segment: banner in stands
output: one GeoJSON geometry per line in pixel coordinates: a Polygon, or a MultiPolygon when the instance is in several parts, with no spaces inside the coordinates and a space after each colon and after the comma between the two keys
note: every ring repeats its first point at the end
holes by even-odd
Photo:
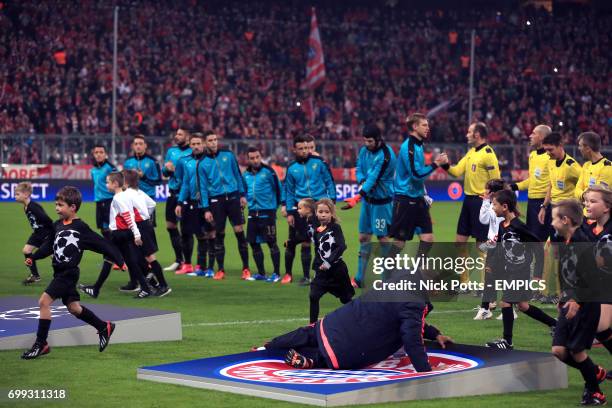
{"type": "MultiPolygon", "coordinates": [[[[32,198],[36,201],[53,201],[58,190],[63,186],[70,185],[77,187],[81,192],[83,197],[83,201],[93,201],[94,197],[93,192],[93,184],[91,180],[41,179],[27,180],[32,182],[33,186],[33,191],[32,198]]],[[[463,189],[461,181],[443,180],[445,181],[431,181],[426,184],[429,196],[436,201],[459,201],[463,199],[463,189]]],[[[337,200],[340,201],[358,194],[358,186],[356,182],[336,180],[336,190],[337,200]]],[[[16,186],[21,180],[17,179],[15,180],[0,180],[0,202],[5,201],[13,201],[16,186]]],[[[165,201],[168,195],[167,185],[165,183],[157,187],[156,192],[156,201],[165,201]]],[[[519,196],[519,200],[526,200],[527,196],[526,192],[522,192],[519,196]]]]}

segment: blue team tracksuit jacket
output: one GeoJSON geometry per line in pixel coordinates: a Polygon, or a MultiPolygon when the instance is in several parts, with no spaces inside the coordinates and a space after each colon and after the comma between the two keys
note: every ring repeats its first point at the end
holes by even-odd
{"type": "Polygon", "coordinates": [[[204,156],[201,166],[207,178],[208,192],[208,197],[211,198],[223,196],[245,196],[246,192],[244,181],[241,174],[236,157],[231,151],[224,149],[219,149],[216,154],[210,153],[204,156]]]}
{"type": "Polygon", "coordinates": [[[155,189],[157,185],[161,184],[161,172],[158,164],[152,156],[146,154],[142,156],[132,156],[125,161],[124,165],[124,169],[142,170],[143,174],[139,181],[139,188],[149,196],[154,199],[155,197],[155,189]]]}
{"type": "Polygon", "coordinates": [[[276,173],[272,168],[264,164],[256,171],[250,165],[243,174],[243,177],[246,188],[246,195],[249,211],[275,210],[284,202],[283,191],[276,173]]]}
{"type": "Polygon", "coordinates": [[[317,200],[324,198],[329,198],[335,202],[336,198],[336,189],[332,174],[326,162],[321,157],[310,155],[304,160],[291,162],[288,167],[286,173],[284,186],[285,190],[286,206],[288,211],[295,210],[300,199],[305,198],[310,198],[317,200]]]}
{"type": "Polygon", "coordinates": [[[357,181],[361,186],[360,194],[365,197],[366,201],[375,204],[383,204],[392,201],[394,194],[394,180],[396,165],[396,157],[391,147],[383,143],[376,151],[371,151],[364,146],[360,150],[357,161],[356,174],[357,181]]]}
{"type": "Polygon", "coordinates": [[[198,208],[208,209],[209,205],[208,196],[208,184],[206,176],[204,173],[204,154],[196,156],[192,155],[182,157],[178,162],[176,170],[180,171],[182,182],[178,199],[182,204],[188,200],[193,201],[198,203],[198,208]]]}
{"type": "Polygon", "coordinates": [[[111,172],[116,171],[116,167],[107,160],[100,164],[95,163],[90,172],[94,185],[94,201],[97,202],[112,199],[114,194],[107,189],[106,184],[106,178],[111,172]]]}
{"type": "Polygon", "coordinates": [[[398,157],[394,187],[396,195],[406,196],[414,198],[423,197],[425,194],[425,179],[438,167],[435,163],[431,165],[425,165],[425,160],[423,148],[423,142],[412,136],[410,136],[402,143],[398,157]]]}
{"type": "Polygon", "coordinates": [[[177,167],[179,160],[184,157],[190,156],[192,152],[191,148],[187,145],[181,147],[177,145],[172,147],[168,150],[166,154],[164,163],[172,162],[175,168],[175,171],[170,171],[164,166],[162,169],[162,173],[165,177],[169,177],[168,184],[168,188],[173,191],[178,191],[181,186],[182,180],[176,176],[177,167]]]}

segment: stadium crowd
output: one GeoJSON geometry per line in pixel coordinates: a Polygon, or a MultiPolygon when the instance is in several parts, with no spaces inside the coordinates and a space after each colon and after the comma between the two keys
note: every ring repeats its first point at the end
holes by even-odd
{"type": "MultiPolygon", "coordinates": [[[[554,123],[570,143],[580,131],[593,130],[607,140],[612,119],[610,107],[610,58],[605,50],[610,42],[611,15],[597,14],[587,9],[556,15],[528,8],[518,11],[482,7],[470,10],[420,11],[395,1],[367,7],[322,3],[316,6],[327,70],[327,82],[314,92],[313,119],[311,123],[307,91],[301,88],[306,64],[309,11],[306,3],[262,0],[246,3],[180,1],[169,3],[142,1],[119,2],[118,126],[121,134],[169,135],[181,121],[215,129],[222,138],[290,140],[306,128],[320,140],[350,140],[360,137],[359,130],[364,121],[375,118],[384,124],[387,141],[401,142],[407,131],[402,119],[412,110],[427,111],[438,107],[432,119],[432,142],[463,141],[468,112],[468,84],[471,29],[476,29],[475,101],[473,115],[491,125],[490,143],[525,143],[535,123],[554,123]]],[[[110,132],[112,90],[113,12],[107,2],[83,1],[78,8],[64,7],[60,1],[27,2],[5,3],[0,11],[0,60],[6,61],[0,80],[0,133],[91,134],[110,132]]]]}

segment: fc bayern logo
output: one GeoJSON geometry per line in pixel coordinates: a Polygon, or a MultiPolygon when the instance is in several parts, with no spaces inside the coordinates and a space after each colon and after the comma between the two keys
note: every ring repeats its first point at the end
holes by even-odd
{"type": "Polygon", "coordinates": [[[465,370],[480,366],[481,362],[468,356],[457,356],[452,354],[432,352],[428,354],[430,364],[436,371],[418,373],[414,368],[408,357],[391,357],[379,363],[361,370],[295,369],[289,367],[280,359],[262,359],[239,363],[224,368],[220,371],[220,375],[235,379],[269,383],[302,384],[327,384],[336,385],[340,384],[371,383],[415,378],[465,370]]]}

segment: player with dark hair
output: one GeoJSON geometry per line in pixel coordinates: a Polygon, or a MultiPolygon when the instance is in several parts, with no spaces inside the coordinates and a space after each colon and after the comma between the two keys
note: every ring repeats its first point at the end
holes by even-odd
{"type": "Polygon", "coordinates": [[[245,220],[243,210],[247,203],[246,196],[246,189],[236,157],[230,150],[219,148],[217,134],[213,131],[209,130],[203,133],[206,152],[201,165],[207,178],[208,197],[216,235],[215,250],[216,258],[219,270],[214,274],[213,279],[220,280],[225,278],[224,262],[225,258],[225,230],[227,219],[231,223],[237,240],[238,250],[242,263],[241,279],[246,280],[251,276],[249,267],[248,246],[244,231],[245,220]]]}
{"type": "MultiPolygon", "coordinates": [[[[24,205],[24,211],[32,229],[32,233],[28,239],[22,251],[26,259],[30,257],[34,250],[40,248],[47,239],[50,239],[53,232],[53,222],[43,209],[41,205],[35,202],[31,199],[32,191],[32,184],[29,182],[20,182],[15,189],[15,200],[24,205]]],[[[27,285],[41,281],[41,278],[36,264],[33,260],[29,266],[30,274],[22,283],[27,285]]]]}
{"type": "MultiPolygon", "coordinates": [[[[503,217],[504,221],[498,227],[497,244],[494,250],[489,253],[491,259],[487,259],[487,273],[493,273],[496,278],[509,282],[524,281],[529,281],[531,276],[531,264],[536,252],[542,248],[532,243],[538,243],[539,239],[532,234],[527,227],[518,217],[519,213],[516,196],[512,191],[503,189],[493,195],[492,207],[498,217],[503,217]]],[[[487,347],[506,349],[513,349],[513,335],[514,315],[513,304],[518,304],[519,310],[553,329],[557,321],[535,306],[528,304],[532,294],[527,290],[504,290],[500,303],[503,323],[503,338],[486,343],[487,347]]]]}
{"type": "Polygon", "coordinates": [[[359,194],[345,200],[347,204],[343,209],[353,208],[363,197],[364,201],[361,206],[359,222],[359,240],[358,269],[352,284],[357,287],[363,287],[364,274],[370,257],[372,234],[376,235],[379,242],[388,242],[389,229],[391,225],[393,211],[394,183],[396,164],[396,156],[391,147],[385,143],[379,127],[375,124],[369,124],[363,129],[364,146],[360,149],[357,160],[356,176],[359,187],[359,194]]]}
{"type": "Polygon", "coordinates": [[[205,155],[204,135],[198,132],[192,134],[190,139],[191,155],[182,158],[177,165],[177,172],[181,173],[182,183],[175,211],[177,216],[181,218],[182,247],[185,264],[176,274],[189,274],[193,276],[203,276],[209,278],[214,276],[213,268],[214,264],[214,244],[215,232],[212,223],[212,214],[209,210],[208,183],[203,163],[205,155]],[[193,271],[191,260],[193,248],[193,235],[195,235],[198,242],[197,259],[197,269],[193,271]]]}
{"type": "Polygon", "coordinates": [[[286,273],[281,282],[286,284],[292,282],[292,270],[296,246],[301,243],[301,253],[302,267],[304,275],[298,284],[303,285],[310,285],[310,271],[312,255],[310,246],[311,240],[308,234],[308,226],[305,220],[297,215],[297,203],[304,198],[311,198],[316,201],[324,197],[336,201],[336,189],[332,174],[327,164],[321,157],[312,155],[309,152],[306,135],[299,135],[294,138],[293,147],[296,159],[288,165],[284,182],[286,203],[287,219],[289,226],[289,237],[285,245],[285,267],[286,273]]]}
{"type": "MultiPolygon", "coordinates": [[[[548,163],[549,183],[546,195],[538,214],[538,221],[542,224],[546,224],[546,214],[549,210],[549,206],[562,200],[574,197],[576,186],[581,174],[582,169],[579,163],[565,152],[561,134],[557,132],[553,132],[544,137],[542,143],[543,147],[551,159],[548,163]]],[[[559,298],[555,293],[550,291],[550,285],[547,288],[548,296],[544,295],[540,297],[540,302],[551,304],[557,303],[559,298]]],[[[555,269],[554,263],[550,262],[544,268],[542,275],[543,279],[548,282],[555,269]]]]}
{"type": "Polygon", "coordinates": [[[601,153],[601,138],[597,133],[591,132],[583,132],[578,137],[578,148],[585,161],[582,167],[582,171],[576,185],[574,196],[578,199],[581,199],[584,192],[587,188],[596,185],[601,185],[608,188],[612,188],[612,162],[604,157],[601,153]]]}
{"type": "Polygon", "coordinates": [[[174,136],[175,145],[169,148],[166,154],[164,165],[162,169],[162,173],[165,177],[169,177],[168,184],[168,197],[166,203],[165,215],[166,221],[166,227],[170,237],[171,244],[175,254],[175,262],[163,269],[166,271],[174,272],[182,266],[183,260],[183,254],[181,244],[181,238],[178,226],[178,221],[175,210],[178,200],[179,191],[182,183],[181,174],[177,172],[177,164],[182,157],[188,157],[191,153],[191,149],[189,146],[189,139],[190,133],[184,126],[180,126],[177,130],[174,136]]]}
{"type": "Polygon", "coordinates": [[[276,227],[276,213],[279,206],[284,203],[283,191],[275,171],[270,167],[262,162],[261,153],[257,147],[248,147],[247,156],[249,165],[243,173],[244,182],[246,187],[246,195],[248,206],[247,240],[251,246],[253,255],[258,271],[250,280],[267,280],[271,282],[277,282],[280,278],[280,251],[277,244],[276,227]],[[261,242],[268,243],[273,266],[273,274],[267,279],[264,264],[264,257],[261,242]]]}
{"type": "MultiPolygon", "coordinates": [[[[155,158],[147,153],[147,144],[143,135],[138,134],[133,137],[132,145],[133,155],[126,160],[124,164],[124,169],[131,169],[136,170],[139,176],[139,188],[145,192],[150,197],[154,200],[156,196],[155,192],[156,188],[161,182],[161,172],[158,164],[155,158]]],[[[156,216],[154,211],[151,215],[151,219],[154,227],[156,226],[156,216]]]]}
{"type": "Polygon", "coordinates": [[[583,230],[583,208],[577,199],[565,199],[553,204],[553,226],[556,231],[555,241],[558,242],[559,262],[559,280],[561,287],[558,322],[553,336],[552,352],[560,361],[580,371],[585,381],[585,388],[581,405],[606,405],[606,398],[598,385],[606,379],[606,370],[595,364],[587,354],[592,345],[597,331],[601,310],[600,303],[586,301],[584,291],[595,284],[588,275],[598,270],[593,258],[592,245],[587,244],[590,240],[583,230]]]}
{"type": "Polygon", "coordinates": [[[21,355],[23,359],[33,359],[50,352],[50,348],[47,342],[47,338],[51,323],[51,305],[55,299],[61,298],[63,303],[74,316],[94,327],[98,330],[99,338],[99,351],[102,352],[107,346],[115,328],[115,324],[109,321],[100,320],[93,312],[79,303],[80,298],[76,287],[80,273],[79,266],[84,250],[90,250],[100,253],[109,258],[117,264],[122,265],[124,260],[118,250],[106,240],[91,230],[88,225],[77,217],[77,213],[80,207],[82,198],[79,190],[75,187],[67,186],[59,190],[56,196],[55,209],[60,219],[53,224],[54,237],[45,241],[38,251],[26,258],[26,263],[29,267],[34,260],[42,259],[53,254],[52,265],[54,272],[53,279],[39,299],[40,312],[36,340],[32,347],[21,355]]]}

